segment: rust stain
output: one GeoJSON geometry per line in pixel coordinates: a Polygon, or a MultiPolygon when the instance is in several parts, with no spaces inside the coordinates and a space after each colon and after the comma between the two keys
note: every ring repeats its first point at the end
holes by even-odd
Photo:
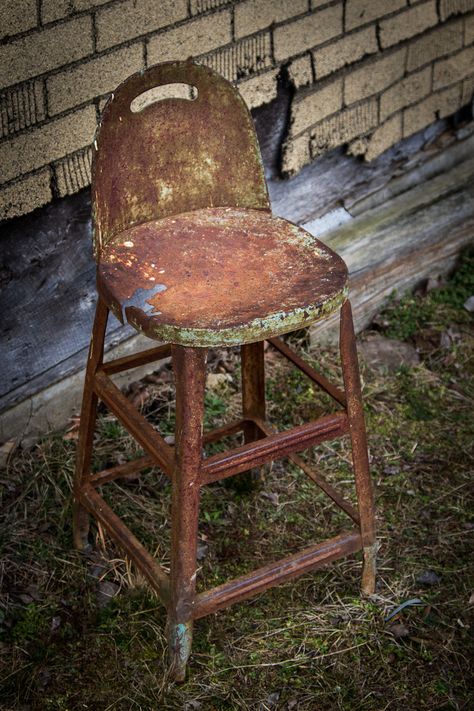
{"type": "Polygon", "coordinates": [[[230,83],[208,68],[189,61],[164,63],[133,75],[120,85],[104,109],[94,143],[92,177],[95,252],[97,260],[103,248],[119,233],[135,225],[170,215],[210,206],[233,206],[268,209],[269,201],[258,144],[251,116],[242,98],[230,83]],[[138,97],[154,88],[177,83],[197,87],[198,99],[170,98],[152,103],[139,112],[133,113],[130,106],[138,97]]]}
{"type": "Polygon", "coordinates": [[[130,323],[150,337],[187,345],[215,345],[235,342],[242,343],[262,338],[265,333],[281,333],[313,321],[340,306],[346,295],[347,269],[342,259],[305,230],[262,210],[227,208],[207,208],[148,222],[127,230],[104,247],[98,271],[99,289],[115,313],[125,316],[130,323]]]}

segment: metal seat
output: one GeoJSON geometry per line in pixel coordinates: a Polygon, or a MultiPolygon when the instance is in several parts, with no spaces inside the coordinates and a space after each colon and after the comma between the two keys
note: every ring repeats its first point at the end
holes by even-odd
{"type": "Polygon", "coordinates": [[[89,513],[96,517],[142,572],[167,607],[171,670],[176,680],[183,681],[191,647],[193,620],[357,550],[363,551],[362,588],[367,595],[375,590],[375,545],[374,510],[351,307],[347,297],[347,270],[342,259],[306,231],[280,218],[272,216],[252,118],[238,93],[227,81],[209,69],[189,61],[165,63],[130,77],[119,87],[105,108],[95,142],[92,186],[98,302],[86,372],[75,479],[74,540],[79,550],[88,545],[89,513]],[[290,458],[351,518],[355,526],[332,538],[210,590],[196,593],[196,556],[200,487],[285,456],[290,458]],[[96,489],[108,482],[154,464],[172,479],[171,565],[169,574],[158,564],[106,503],[96,489]],[[264,338],[340,404],[340,411],[278,434],[265,420],[264,366],[264,338]],[[176,386],[176,445],[170,447],[113,383],[109,375],[172,355],[176,386]],[[202,434],[207,347],[241,345],[242,369],[242,418],[217,430],[202,434]],[[340,348],[345,392],[340,390],[298,357],[278,336],[314,322],[339,309],[340,317],[340,348]],[[98,399],[106,403],[146,452],[141,458],[98,473],[91,473],[93,435],[98,399]],[[296,453],[349,432],[351,438],[358,511],[296,453]],[[105,328],[110,311],[149,337],[166,343],[134,355],[103,362],[105,328]],[[242,431],[245,444],[203,459],[203,445],[242,431]]]}
{"type": "Polygon", "coordinates": [[[346,294],[347,269],[342,259],[304,230],[265,211],[230,208],[207,208],[148,222],[120,233],[103,251],[98,270],[98,289],[120,320],[124,318],[149,337],[188,346],[223,346],[247,343],[303,327],[334,311],[344,301],[346,294]]]}

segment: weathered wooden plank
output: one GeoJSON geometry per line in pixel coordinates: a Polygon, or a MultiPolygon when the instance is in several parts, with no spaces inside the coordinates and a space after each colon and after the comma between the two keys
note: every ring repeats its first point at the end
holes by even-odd
{"type": "MultiPolygon", "coordinates": [[[[323,240],[344,258],[349,267],[351,300],[354,306],[354,317],[358,331],[366,327],[393,291],[404,292],[430,276],[447,273],[453,266],[461,248],[474,240],[474,159],[471,158],[375,208],[367,212],[333,232],[325,234],[323,240]]],[[[337,319],[333,317],[319,326],[313,327],[312,334],[315,344],[321,336],[337,339],[337,319]]]]}

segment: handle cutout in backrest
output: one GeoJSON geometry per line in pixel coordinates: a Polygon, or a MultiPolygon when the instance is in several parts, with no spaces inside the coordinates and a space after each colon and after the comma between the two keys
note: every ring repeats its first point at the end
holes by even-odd
{"type": "Polygon", "coordinates": [[[138,95],[130,104],[130,110],[134,113],[139,113],[147,107],[162,100],[175,99],[196,100],[198,96],[198,89],[192,84],[174,82],[154,87],[138,95]]]}

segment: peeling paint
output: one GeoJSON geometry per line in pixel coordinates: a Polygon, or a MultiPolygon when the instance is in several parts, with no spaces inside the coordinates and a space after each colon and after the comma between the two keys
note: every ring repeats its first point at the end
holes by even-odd
{"type": "Polygon", "coordinates": [[[244,343],[293,330],[312,323],[336,310],[346,298],[347,269],[341,258],[303,229],[265,211],[231,208],[209,208],[176,215],[137,226],[120,235],[104,249],[98,272],[98,285],[107,302],[114,306],[114,314],[119,309],[133,326],[152,338],[190,346],[226,345],[244,343]],[[166,273],[166,286],[161,275],[166,273]]]}

